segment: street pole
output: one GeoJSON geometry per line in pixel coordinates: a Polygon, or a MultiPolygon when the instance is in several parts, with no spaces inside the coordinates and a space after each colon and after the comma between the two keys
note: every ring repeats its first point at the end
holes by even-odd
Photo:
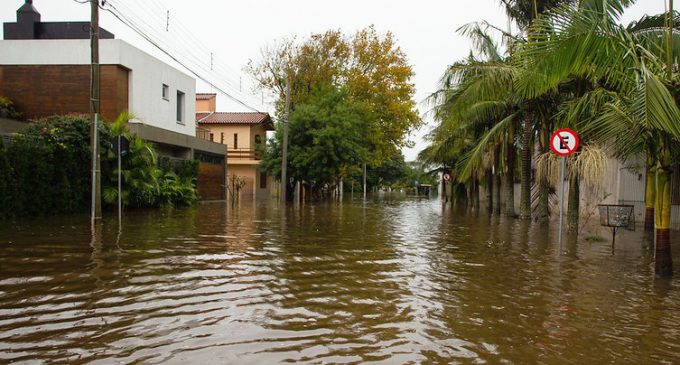
{"type": "Polygon", "coordinates": [[[119,226],[122,221],[122,194],[121,171],[121,149],[122,139],[120,134],[117,138],[118,138],[118,145],[117,150],[118,160],[118,214],[119,226]]]}
{"type": "Polygon", "coordinates": [[[98,0],[90,0],[91,8],[90,42],[91,44],[91,68],[90,91],[90,109],[92,122],[90,139],[92,155],[92,191],[91,198],[92,202],[91,209],[91,217],[92,223],[101,218],[101,195],[100,158],[98,148],[98,127],[100,95],[99,91],[100,87],[99,79],[100,75],[99,62],[99,27],[98,23],[99,13],[98,11],[99,7],[98,0]]]}
{"type": "Polygon", "coordinates": [[[674,12],[673,8],[674,8],[673,0],[669,0],[669,4],[668,23],[669,30],[667,42],[668,42],[667,47],[667,66],[668,78],[669,82],[672,78],[673,68],[673,40],[674,18],[674,12]]]}
{"type": "Polygon", "coordinates": [[[287,199],[287,162],[288,128],[288,123],[290,115],[290,80],[288,76],[286,76],[286,91],[285,114],[285,118],[283,122],[283,135],[282,158],[281,181],[281,192],[280,196],[281,202],[285,204],[287,199]]]}
{"type": "Polygon", "coordinates": [[[559,246],[559,250],[560,254],[562,250],[562,233],[563,225],[564,189],[564,180],[565,172],[566,158],[561,156],[560,182],[560,210],[558,240],[559,246]]]}
{"type": "Polygon", "coordinates": [[[366,163],[364,163],[363,166],[363,198],[366,199],[367,189],[366,178],[367,170],[366,163]]]}

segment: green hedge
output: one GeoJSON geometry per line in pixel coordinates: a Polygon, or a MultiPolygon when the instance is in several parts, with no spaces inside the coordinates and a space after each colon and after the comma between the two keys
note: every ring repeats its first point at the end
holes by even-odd
{"type": "MultiPolygon", "coordinates": [[[[33,124],[24,132],[13,137],[9,145],[0,144],[0,199],[4,202],[0,206],[0,217],[65,213],[88,212],[90,201],[91,166],[89,135],[90,123],[88,116],[76,115],[50,117],[33,124]]],[[[164,169],[158,166],[158,159],[150,144],[134,134],[124,132],[131,141],[131,152],[123,161],[123,202],[126,207],[155,207],[165,205],[188,205],[198,200],[195,185],[198,162],[190,161],[177,163],[178,169],[164,169]]],[[[102,195],[106,207],[114,207],[117,201],[117,161],[109,146],[113,136],[111,125],[102,122],[99,127],[102,177],[102,195]]]]}
{"type": "MultiPolygon", "coordinates": [[[[0,150],[0,163],[1,167],[0,178],[4,183],[0,186],[0,194],[4,203],[0,209],[0,215],[6,216],[23,215],[37,215],[51,213],[71,213],[86,210],[89,205],[90,166],[89,135],[90,124],[88,118],[81,116],[62,116],[49,118],[33,124],[21,134],[16,135],[8,146],[3,146],[0,150]]],[[[98,128],[101,139],[100,148],[105,151],[108,147],[103,141],[110,141],[111,131],[105,123],[98,128]]]]}

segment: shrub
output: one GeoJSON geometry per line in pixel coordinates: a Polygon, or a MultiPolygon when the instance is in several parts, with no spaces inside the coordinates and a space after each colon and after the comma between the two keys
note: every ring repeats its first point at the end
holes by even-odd
{"type": "MultiPolygon", "coordinates": [[[[197,195],[195,183],[198,172],[198,161],[177,160],[164,157],[159,159],[151,144],[126,129],[125,125],[132,116],[123,113],[112,126],[114,134],[123,134],[130,142],[130,150],[128,155],[124,157],[121,172],[123,178],[121,199],[124,206],[136,208],[167,206],[185,206],[193,204],[197,199],[197,195]]],[[[103,199],[109,205],[114,207],[117,202],[117,158],[111,151],[108,156],[112,173],[104,188],[103,199]]]]}
{"type": "MultiPolygon", "coordinates": [[[[83,212],[89,209],[91,176],[90,123],[88,116],[80,115],[68,115],[51,117],[34,123],[22,133],[15,136],[9,145],[0,144],[0,219],[15,216],[83,212]]],[[[178,171],[164,171],[157,166],[158,159],[150,143],[135,135],[126,131],[124,127],[127,115],[122,115],[123,122],[118,121],[112,125],[105,123],[99,125],[102,196],[106,207],[114,207],[117,202],[117,159],[111,150],[110,142],[114,133],[124,133],[130,141],[130,154],[123,159],[123,192],[122,199],[125,206],[138,208],[165,205],[181,206],[193,204],[197,199],[195,184],[198,163],[193,161],[179,163],[178,171]]]]}
{"type": "Polygon", "coordinates": [[[12,101],[6,97],[0,96],[0,117],[7,117],[13,119],[22,119],[22,113],[15,111],[14,105],[12,101]]]}
{"type": "MultiPolygon", "coordinates": [[[[9,146],[3,147],[0,153],[0,165],[9,165],[8,169],[2,168],[2,177],[5,181],[1,187],[0,195],[10,196],[10,199],[2,199],[6,202],[0,209],[3,216],[18,215],[34,215],[52,213],[71,213],[86,210],[89,205],[90,177],[90,161],[89,138],[90,120],[85,116],[77,115],[51,117],[34,123],[22,133],[15,136],[9,146]]],[[[110,128],[102,122],[99,127],[101,150],[105,152],[108,148],[106,141],[110,140],[110,128]]]]}

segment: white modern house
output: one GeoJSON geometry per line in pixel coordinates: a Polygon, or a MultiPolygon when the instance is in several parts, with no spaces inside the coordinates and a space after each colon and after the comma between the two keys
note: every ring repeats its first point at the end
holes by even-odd
{"type": "MultiPolygon", "coordinates": [[[[121,40],[115,39],[102,39],[100,43],[100,64],[102,68],[102,115],[115,104],[118,110],[127,110],[148,125],[188,135],[195,136],[195,82],[193,78],[121,40]],[[108,100],[108,90],[115,87],[114,100],[108,100]]],[[[61,39],[49,40],[40,39],[36,40],[0,40],[0,63],[5,73],[0,93],[15,101],[19,109],[23,109],[31,116],[40,111],[30,107],[30,101],[11,95],[22,91],[11,91],[5,89],[11,86],[31,92],[34,96],[39,93],[38,87],[51,94],[58,87],[73,83],[73,73],[69,72],[66,79],[57,77],[46,80],[48,84],[34,85],[17,85],[10,79],[28,76],[21,66],[28,66],[33,72],[50,71],[50,66],[83,66],[84,76],[89,78],[90,50],[89,40],[81,39],[61,39]]],[[[89,96],[80,100],[79,104],[88,105],[89,96]]],[[[57,102],[59,98],[50,94],[49,98],[57,102]]],[[[86,108],[82,110],[71,110],[86,112],[86,108]]]]}
{"type": "MultiPolygon", "coordinates": [[[[122,40],[115,39],[113,34],[100,28],[99,54],[100,74],[100,116],[104,121],[113,122],[120,113],[127,111],[135,116],[128,128],[152,143],[159,154],[172,158],[201,160],[198,186],[200,195],[207,199],[224,199],[224,178],[226,174],[226,149],[224,145],[196,137],[195,102],[196,79],[122,40]]],[[[89,36],[90,22],[41,22],[41,16],[30,1],[26,1],[17,11],[17,23],[4,23],[4,39],[0,41],[0,95],[10,99],[27,120],[35,120],[52,115],[75,114],[90,114],[91,51],[89,36]]]]}

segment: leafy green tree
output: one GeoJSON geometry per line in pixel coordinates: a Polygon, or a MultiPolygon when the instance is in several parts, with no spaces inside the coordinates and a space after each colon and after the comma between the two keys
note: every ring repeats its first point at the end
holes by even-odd
{"type": "MultiPolygon", "coordinates": [[[[380,34],[371,26],[348,36],[334,29],[320,34],[313,34],[301,42],[294,40],[284,40],[272,48],[263,49],[260,59],[249,63],[248,70],[259,82],[260,86],[277,94],[277,114],[282,117],[287,79],[291,89],[291,108],[294,112],[302,105],[310,105],[310,99],[314,99],[318,90],[332,88],[343,89],[346,95],[362,105],[355,110],[361,117],[365,137],[362,146],[362,155],[358,162],[375,167],[390,159],[394,150],[409,145],[407,134],[422,124],[413,100],[415,87],[411,80],[413,73],[404,53],[397,45],[392,33],[380,34]]],[[[291,140],[291,149],[295,146],[291,140]]],[[[271,147],[280,147],[276,143],[271,147]]]]}
{"type": "MultiPolygon", "coordinates": [[[[304,182],[317,192],[327,187],[334,187],[345,175],[348,166],[358,165],[366,154],[366,136],[363,121],[364,104],[353,99],[345,89],[330,88],[326,87],[315,91],[306,102],[299,104],[291,115],[289,126],[289,176],[296,181],[304,182]]],[[[281,165],[281,148],[282,134],[280,124],[269,146],[261,166],[276,174],[281,165]]]]}

